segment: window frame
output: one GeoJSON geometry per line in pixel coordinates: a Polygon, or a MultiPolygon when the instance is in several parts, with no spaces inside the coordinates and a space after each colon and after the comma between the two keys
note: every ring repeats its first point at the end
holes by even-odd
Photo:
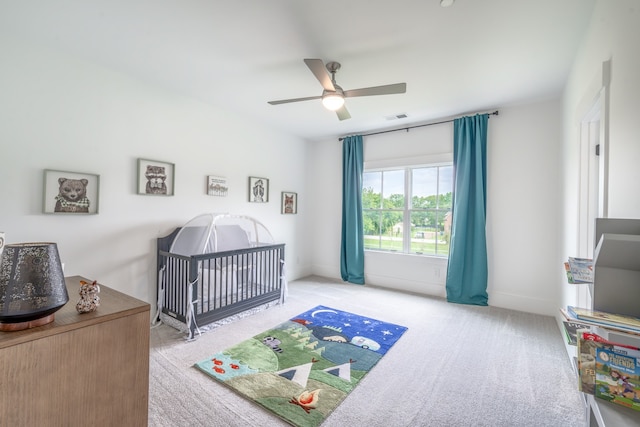
{"type": "MultiPolygon", "coordinates": [[[[403,230],[411,230],[411,216],[412,212],[430,211],[439,211],[446,215],[440,208],[432,208],[428,209],[422,208],[414,209],[412,206],[413,184],[413,170],[425,168],[453,167],[453,157],[450,153],[445,155],[427,156],[409,159],[397,159],[390,161],[365,162],[363,170],[363,173],[377,172],[381,173],[391,171],[402,170],[404,174],[404,205],[402,211],[402,222],[403,230]]],[[[409,255],[434,258],[439,259],[447,258],[448,254],[441,255],[437,253],[429,253],[411,252],[412,237],[412,232],[406,233],[403,232],[402,251],[396,250],[377,248],[364,248],[365,252],[370,251],[381,253],[409,255]]],[[[368,211],[378,211],[381,215],[385,212],[396,212],[400,209],[383,209],[382,205],[384,198],[384,179],[381,183],[381,205],[379,209],[372,209],[363,207],[363,214],[368,211]]],[[[440,176],[438,176],[436,196],[440,197],[440,188],[441,184],[440,176]]],[[[451,176],[452,184],[454,176],[451,176]]],[[[382,236],[381,232],[377,236],[382,236]]],[[[452,207],[447,210],[451,211],[452,207]]],[[[453,194],[453,187],[451,191],[453,194]]]]}

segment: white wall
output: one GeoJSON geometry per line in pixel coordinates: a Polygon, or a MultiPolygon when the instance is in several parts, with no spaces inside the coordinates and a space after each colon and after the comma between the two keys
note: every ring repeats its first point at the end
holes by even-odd
{"type": "MultiPolygon", "coordinates": [[[[563,215],[561,252],[556,263],[575,253],[578,236],[576,222],[578,217],[577,196],[579,189],[578,175],[579,161],[579,125],[586,105],[590,104],[602,82],[602,62],[611,60],[611,74],[609,104],[609,217],[628,218],[640,218],[640,198],[637,193],[640,171],[638,164],[640,153],[640,51],[637,44],[640,39],[640,3],[636,0],[598,0],[586,35],[574,62],[563,97],[563,215]]],[[[578,299],[579,287],[567,285],[562,273],[556,279],[563,294],[559,306],[574,305],[578,299]]]]}
{"type": "MultiPolygon", "coordinates": [[[[500,108],[500,116],[490,118],[488,141],[488,198],[487,223],[489,266],[489,305],[545,314],[553,314],[557,308],[558,295],[553,266],[558,253],[554,243],[558,232],[560,151],[561,143],[561,108],[560,99],[531,105],[500,108]]],[[[310,182],[315,200],[321,202],[313,212],[312,223],[324,225],[314,229],[313,272],[333,278],[340,278],[341,164],[341,144],[336,139],[313,144],[312,150],[314,162],[312,166],[314,180],[310,182]]],[[[445,296],[446,261],[440,258],[367,252],[365,256],[365,282],[369,284],[440,296],[445,296]]],[[[377,165],[381,159],[402,159],[451,153],[453,136],[452,123],[413,129],[409,132],[397,132],[365,137],[365,162],[377,165]]]]}
{"type": "Polygon", "coordinates": [[[247,126],[245,121],[224,111],[172,93],[80,60],[14,40],[2,39],[0,45],[2,54],[0,70],[0,131],[1,162],[0,173],[0,230],[7,232],[7,242],[53,241],[57,243],[67,275],[82,275],[149,302],[155,301],[155,240],[199,214],[206,212],[225,212],[255,216],[268,227],[278,242],[285,242],[288,278],[293,279],[310,273],[309,251],[304,238],[308,211],[306,162],[307,145],[304,141],[257,126],[247,126]],[[100,211],[98,215],[42,214],[43,169],[100,174],[100,211]],[[137,195],[136,180],[138,157],[175,163],[175,197],[137,195]],[[248,203],[248,176],[267,177],[270,181],[270,201],[264,204],[248,203]],[[228,197],[208,197],[205,191],[206,175],[221,175],[228,179],[230,190],[228,197]],[[280,191],[298,192],[298,215],[280,215],[280,191]]]}
{"type": "Polygon", "coordinates": [[[558,249],[556,244],[560,211],[560,186],[561,108],[560,100],[500,109],[500,117],[489,120],[488,187],[487,229],[489,256],[489,305],[549,315],[556,313],[559,294],[555,281],[555,271],[563,266],[555,263],[558,249]]]}

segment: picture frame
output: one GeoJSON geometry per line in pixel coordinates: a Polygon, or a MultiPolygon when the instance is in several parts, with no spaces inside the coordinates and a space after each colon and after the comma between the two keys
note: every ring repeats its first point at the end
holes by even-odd
{"type": "Polygon", "coordinates": [[[267,203],[269,199],[269,180],[265,178],[255,177],[249,177],[249,185],[248,192],[249,202],[260,203],[267,203]]]}
{"type": "Polygon", "coordinates": [[[174,192],[175,176],[175,164],[163,161],[151,160],[139,158],[138,161],[137,187],[138,194],[144,195],[165,196],[172,196],[176,193],[174,192]]]}
{"type": "Polygon", "coordinates": [[[100,176],[96,174],[55,170],[46,169],[43,174],[44,178],[43,189],[43,212],[49,214],[70,214],[74,215],[91,214],[98,214],[99,210],[99,194],[100,176]]]}
{"type": "Polygon", "coordinates": [[[211,175],[207,177],[207,181],[206,194],[210,196],[215,196],[226,197],[228,193],[228,183],[226,177],[214,176],[211,175]]]}
{"type": "Polygon", "coordinates": [[[293,192],[283,191],[281,194],[281,214],[297,214],[297,193],[293,192]]]}

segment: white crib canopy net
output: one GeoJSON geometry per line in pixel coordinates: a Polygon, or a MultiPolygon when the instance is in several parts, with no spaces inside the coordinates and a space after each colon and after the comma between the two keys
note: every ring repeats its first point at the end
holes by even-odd
{"type": "Polygon", "coordinates": [[[188,256],[256,247],[262,245],[275,243],[272,235],[264,225],[252,217],[239,215],[207,213],[197,216],[189,221],[180,229],[171,246],[170,252],[175,254],[188,256]]]}

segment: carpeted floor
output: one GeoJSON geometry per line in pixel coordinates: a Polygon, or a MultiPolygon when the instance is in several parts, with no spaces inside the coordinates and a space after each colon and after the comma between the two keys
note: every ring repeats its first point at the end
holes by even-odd
{"type": "Polygon", "coordinates": [[[317,305],[324,305],[407,326],[408,330],[376,367],[323,423],[323,427],[395,426],[561,426],[584,426],[584,408],[557,324],[553,318],[496,308],[450,304],[442,299],[390,291],[378,288],[332,282],[322,278],[312,277],[289,283],[289,298],[283,306],[276,306],[207,332],[194,341],[186,342],[183,334],[166,325],[152,328],[151,338],[149,426],[287,426],[285,422],[193,368],[194,363],[257,334],[317,305]]]}

